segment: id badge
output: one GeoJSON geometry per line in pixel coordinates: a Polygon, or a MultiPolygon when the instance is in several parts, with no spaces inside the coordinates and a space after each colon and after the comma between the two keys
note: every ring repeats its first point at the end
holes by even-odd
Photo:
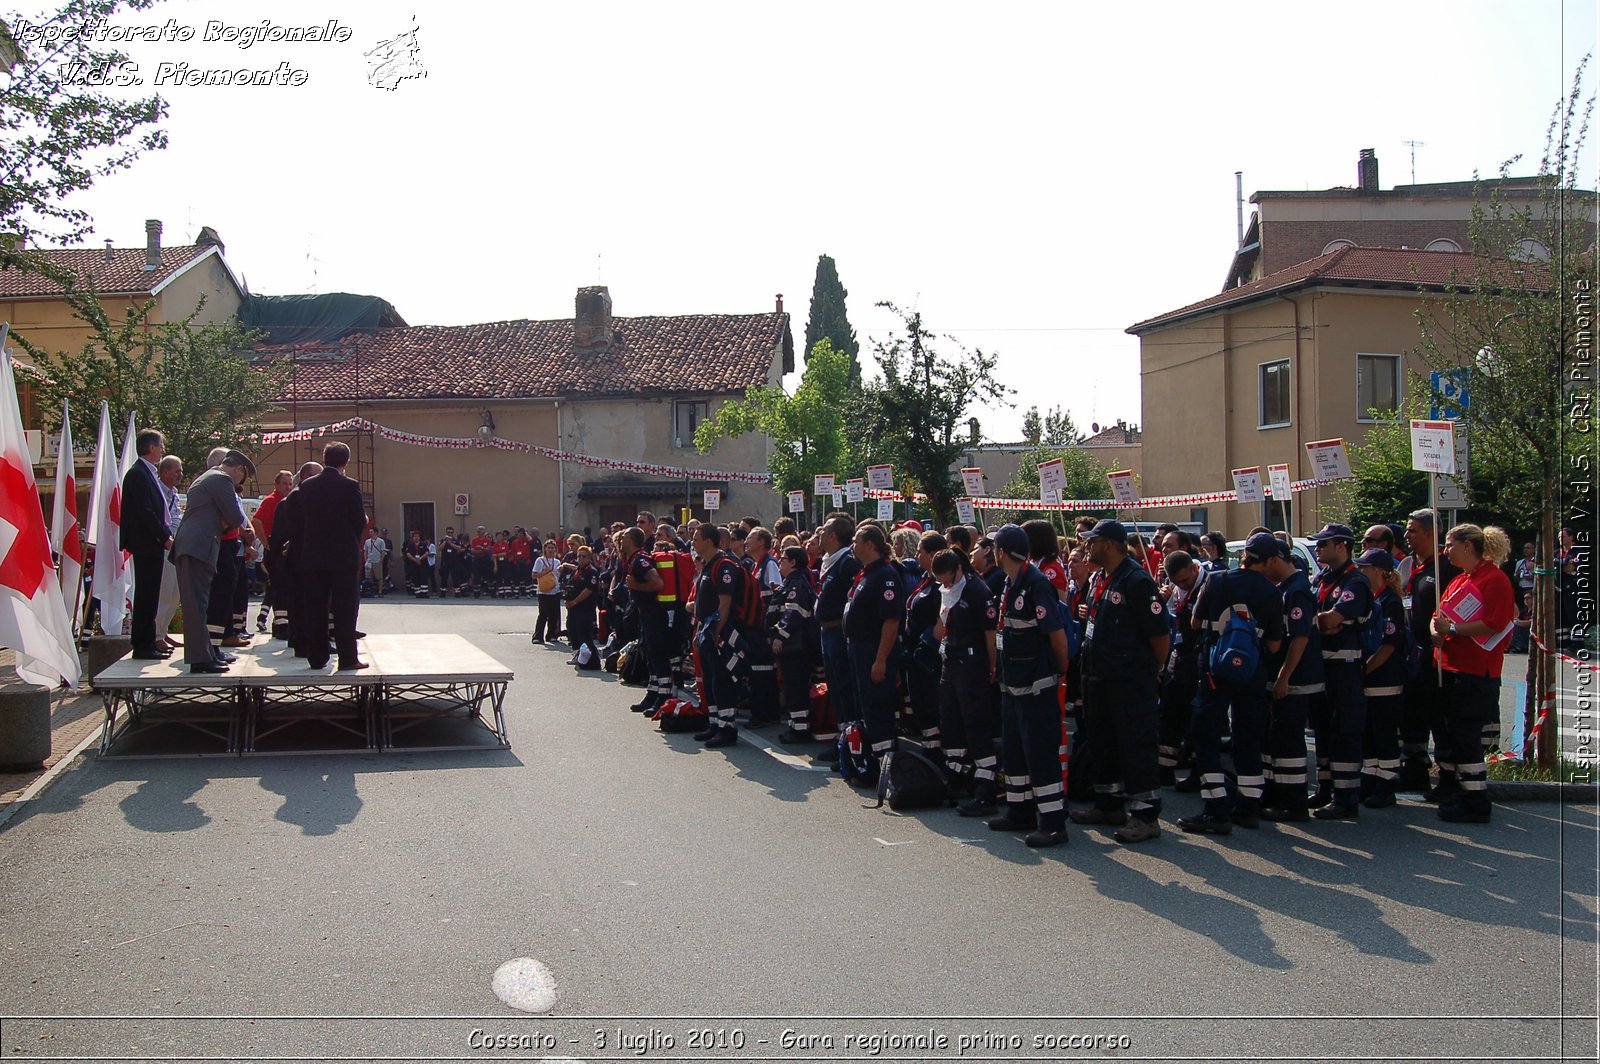
{"type": "Polygon", "coordinates": [[[1094,637],[1095,623],[1093,620],[1089,620],[1086,625],[1085,629],[1084,638],[1086,642],[1094,637]]]}
{"type": "Polygon", "coordinates": [[[997,654],[1002,648],[1003,650],[1004,636],[1003,631],[996,631],[996,648],[997,654]]]}
{"type": "Polygon", "coordinates": [[[1405,595],[1402,599],[1403,606],[1408,615],[1412,609],[1413,599],[1412,595],[1405,595]]]}

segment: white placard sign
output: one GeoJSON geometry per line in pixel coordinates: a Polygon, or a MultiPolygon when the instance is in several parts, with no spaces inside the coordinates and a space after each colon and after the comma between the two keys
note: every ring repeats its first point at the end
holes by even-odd
{"type": "Polygon", "coordinates": [[[877,502],[877,518],[881,521],[892,521],[894,518],[894,510],[895,502],[891,499],[879,499],[877,502]]]}
{"type": "Polygon", "coordinates": [[[1134,479],[1134,472],[1127,470],[1109,472],[1107,476],[1111,486],[1113,498],[1118,507],[1135,506],[1139,501],[1138,489],[1134,479]]]}
{"type": "Polygon", "coordinates": [[[716,511],[720,509],[721,493],[721,489],[706,489],[704,492],[704,508],[708,511],[716,511]]]}
{"type": "Polygon", "coordinates": [[[805,509],[805,493],[802,491],[792,491],[787,494],[788,502],[788,511],[794,514],[803,513],[805,509]]]}
{"type": "Polygon", "coordinates": [[[960,469],[964,490],[968,496],[975,498],[986,496],[983,474],[981,467],[972,467],[960,469]]]}
{"type": "Polygon", "coordinates": [[[1257,504],[1265,502],[1265,495],[1260,468],[1255,467],[1232,470],[1232,477],[1236,494],[1236,501],[1240,503],[1257,504]]]}
{"type": "Polygon", "coordinates": [[[1434,474],[1453,475],[1456,471],[1456,452],[1454,436],[1454,423],[1450,421],[1414,420],[1410,420],[1412,469],[1434,474]]]}
{"type": "Polygon", "coordinates": [[[818,496],[830,494],[834,490],[835,478],[834,474],[818,474],[814,476],[814,484],[813,493],[818,496]]]}
{"type": "Polygon", "coordinates": [[[866,486],[875,490],[893,490],[893,466],[888,464],[867,466],[866,486]]]}
{"type": "Polygon", "coordinates": [[[1045,501],[1049,501],[1049,494],[1043,493],[1052,493],[1056,498],[1060,498],[1067,485],[1067,480],[1063,460],[1057,459],[1038,465],[1038,471],[1042,496],[1045,501]]]}
{"type": "Polygon", "coordinates": [[[1288,464],[1274,464],[1268,466],[1268,473],[1272,496],[1276,501],[1285,502],[1292,497],[1292,485],[1288,464]]]}
{"type": "Polygon", "coordinates": [[[962,525],[976,525],[974,503],[969,499],[958,499],[956,503],[958,520],[962,525]]]}
{"type": "Polygon", "coordinates": [[[1314,476],[1318,479],[1338,479],[1347,478],[1352,475],[1344,439],[1339,439],[1308,442],[1305,446],[1313,468],[1314,476]]]}
{"type": "Polygon", "coordinates": [[[841,509],[844,504],[844,496],[842,492],[836,488],[831,490],[831,498],[834,509],[841,509]]]}
{"type": "Polygon", "coordinates": [[[845,482],[845,500],[853,504],[859,503],[864,500],[864,480],[860,478],[851,478],[845,482]]]}
{"type": "Polygon", "coordinates": [[[1055,489],[1041,489],[1041,503],[1052,506],[1061,504],[1062,499],[1062,492],[1055,489]]]}

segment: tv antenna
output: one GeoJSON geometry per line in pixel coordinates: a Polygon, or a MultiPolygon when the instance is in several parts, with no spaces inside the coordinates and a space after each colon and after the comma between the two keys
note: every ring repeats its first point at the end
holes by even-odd
{"type": "Polygon", "coordinates": [[[1416,149],[1420,147],[1426,147],[1425,143],[1419,140],[1409,139],[1401,142],[1410,148],[1411,175],[1411,184],[1416,185],[1416,176],[1415,165],[1416,149]]]}

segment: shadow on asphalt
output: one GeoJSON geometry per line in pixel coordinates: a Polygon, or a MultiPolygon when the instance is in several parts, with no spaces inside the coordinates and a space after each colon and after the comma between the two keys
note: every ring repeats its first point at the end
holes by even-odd
{"type": "Polygon", "coordinates": [[[260,756],[177,759],[117,759],[85,758],[45,793],[0,827],[3,832],[38,816],[54,816],[76,811],[95,790],[136,780],[139,786],[118,804],[128,825],[152,833],[188,832],[207,826],[212,818],[193,797],[212,780],[257,779],[264,790],[282,797],[282,804],[275,816],[280,821],[299,826],[305,835],[330,835],[356,820],[362,808],[356,781],[365,774],[405,772],[409,773],[487,768],[516,769],[525,765],[512,751],[495,748],[479,751],[413,753],[401,750],[383,754],[308,754],[285,758],[260,756]]]}

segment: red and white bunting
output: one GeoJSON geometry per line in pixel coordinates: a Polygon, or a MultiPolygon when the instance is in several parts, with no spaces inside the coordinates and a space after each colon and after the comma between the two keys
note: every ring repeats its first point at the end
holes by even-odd
{"type": "MultiPolygon", "coordinates": [[[[1135,505],[1123,504],[1114,499],[1088,499],[1068,500],[1058,503],[1046,503],[1040,500],[1001,499],[989,497],[971,499],[977,510],[1017,511],[1022,510],[1049,511],[1106,510],[1132,510],[1187,506],[1236,501],[1236,491],[1230,490],[1168,496],[1140,498],[1135,505]]],[[[1350,478],[1316,478],[1293,482],[1290,488],[1297,493],[1350,478]]]]}

